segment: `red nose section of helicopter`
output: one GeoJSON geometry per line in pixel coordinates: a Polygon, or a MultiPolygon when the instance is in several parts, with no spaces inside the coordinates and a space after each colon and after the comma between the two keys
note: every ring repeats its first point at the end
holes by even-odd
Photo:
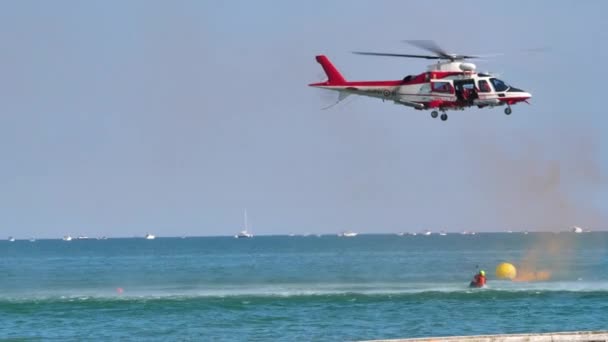
{"type": "Polygon", "coordinates": [[[528,92],[524,91],[524,90],[513,87],[509,87],[505,93],[499,94],[499,99],[500,101],[510,105],[520,102],[526,102],[533,96],[528,92]]]}

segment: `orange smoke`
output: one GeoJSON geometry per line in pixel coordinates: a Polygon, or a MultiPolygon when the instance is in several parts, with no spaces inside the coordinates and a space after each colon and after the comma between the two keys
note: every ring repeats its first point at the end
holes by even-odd
{"type": "Polygon", "coordinates": [[[530,269],[532,270],[524,269],[519,271],[518,272],[517,277],[513,279],[513,281],[520,282],[524,282],[545,281],[551,278],[551,270],[538,270],[530,269]]]}
{"type": "Polygon", "coordinates": [[[565,255],[571,251],[570,245],[572,240],[567,238],[561,237],[556,234],[543,234],[535,244],[526,253],[519,264],[516,277],[513,281],[525,282],[544,281],[550,280],[554,272],[558,270],[562,271],[567,266],[562,264],[565,255]]]}

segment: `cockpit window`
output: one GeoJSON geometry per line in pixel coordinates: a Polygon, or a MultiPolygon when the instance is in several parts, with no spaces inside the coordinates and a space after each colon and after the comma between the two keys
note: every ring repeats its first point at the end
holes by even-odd
{"type": "Polygon", "coordinates": [[[490,80],[496,92],[501,92],[506,91],[509,87],[506,83],[501,80],[495,78],[491,78],[490,80]]]}

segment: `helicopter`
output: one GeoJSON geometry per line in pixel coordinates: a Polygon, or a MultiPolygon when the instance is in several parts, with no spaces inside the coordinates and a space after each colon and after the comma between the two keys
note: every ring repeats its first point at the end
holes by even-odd
{"type": "Polygon", "coordinates": [[[492,108],[498,106],[506,106],[504,113],[509,116],[512,112],[511,106],[521,102],[527,102],[532,97],[530,93],[512,86],[488,73],[477,73],[475,65],[467,60],[482,58],[475,55],[465,55],[448,53],[434,42],[426,40],[410,40],[404,41],[432,53],[431,55],[405,54],[355,51],[354,54],[372,56],[429,59],[438,61],[437,63],[429,65],[426,71],[417,75],[409,75],[399,80],[377,81],[347,81],[338,70],[325,55],[317,55],[316,60],[322,67],[327,77],[326,82],[312,83],[308,86],[340,92],[337,103],[352,95],[359,95],[382,99],[419,110],[431,110],[431,117],[436,119],[438,115],[443,122],[448,119],[447,110],[462,110],[475,106],[479,108],[492,108]]]}

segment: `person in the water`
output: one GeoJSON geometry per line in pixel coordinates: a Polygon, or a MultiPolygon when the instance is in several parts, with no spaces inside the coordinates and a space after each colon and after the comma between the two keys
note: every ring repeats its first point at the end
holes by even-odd
{"type": "Polygon", "coordinates": [[[475,287],[479,288],[485,286],[486,282],[485,270],[480,270],[478,274],[476,274],[470,284],[470,287],[475,287]]]}

